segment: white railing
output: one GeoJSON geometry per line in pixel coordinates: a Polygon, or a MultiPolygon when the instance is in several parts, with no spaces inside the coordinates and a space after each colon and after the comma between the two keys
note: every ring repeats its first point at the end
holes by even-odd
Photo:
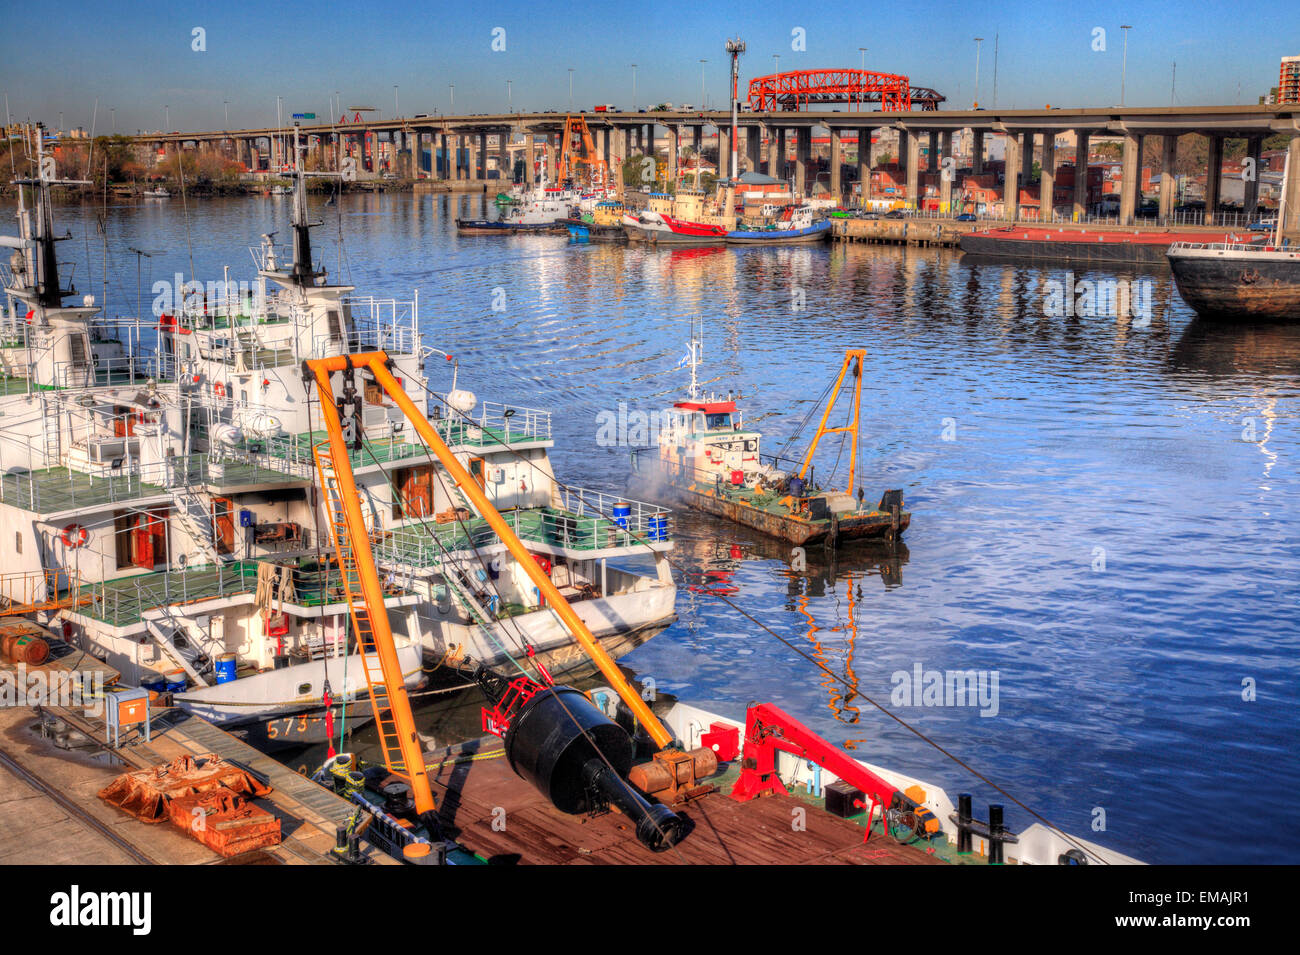
{"type": "Polygon", "coordinates": [[[1289,254],[1294,257],[1300,256],[1300,250],[1287,246],[1276,246],[1262,242],[1249,243],[1231,242],[1204,243],[1180,241],[1172,243],[1169,247],[1169,251],[1188,250],[1204,250],[1261,253],[1268,252],[1289,254]]]}
{"type": "MultiPolygon", "coordinates": [[[[435,419],[433,423],[445,441],[452,446],[467,444],[481,446],[500,443],[508,445],[516,441],[551,439],[551,412],[490,401],[483,401],[469,415],[450,410],[449,416],[435,419]]],[[[439,396],[440,403],[445,406],[445,400],[439,396]]]]}

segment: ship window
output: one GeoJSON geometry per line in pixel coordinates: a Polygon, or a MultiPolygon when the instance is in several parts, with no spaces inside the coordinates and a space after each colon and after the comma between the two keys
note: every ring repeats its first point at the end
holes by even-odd
{"type": "Polygon", "coordinates": [[[712,413],[706,415],[706,426],[707,430],[725,430],[731,428],[731,417],[730,413],[712,413]]]}

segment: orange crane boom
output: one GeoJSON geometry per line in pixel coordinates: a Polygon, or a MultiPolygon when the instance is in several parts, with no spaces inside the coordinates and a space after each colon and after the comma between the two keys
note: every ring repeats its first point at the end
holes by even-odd
{"type": "Polygon", "coordinates": [[[510,551],[580,645],[661,749],[672,742],[672,736],[623,676],[620,670],[503,518],[388,369],[388,354],[379,351],[305,361],[306,370],[316,383],[328,438],[328,449],[318,448],[317,456],[326,492],[334,491],[340,518],[331,522],[353,621],[365,651],[379,656],[383,683],[373,680],[366,670],[388,769],[409,779],[418,812],[433,810],[435,806],[388,617],[344,435],[343,426],[331,382],[331,374],[366,369],[411,422],[444,469],[510,551]],[[381,705],[392,714],[381,721],[381,705]]]}
{"type": "Polygon", "coordinates": [[[605,191],[609,184],[608,164],[605,159],[598,158],[593,138],[584,116],[566,116],[565,126],[561,141],[562,147],[558,169],[558,180],[562,183],[571,178],[576,179],[582,166],[587,166],[585,180],[579,184],[594,191],[605,191]]]}

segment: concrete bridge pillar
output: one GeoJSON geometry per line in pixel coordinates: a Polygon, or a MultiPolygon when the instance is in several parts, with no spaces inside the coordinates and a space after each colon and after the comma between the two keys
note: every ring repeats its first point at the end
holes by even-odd
{"type": "Polygon", "coordinates": [[[548,183],[552,185],[557,185],[558,167],[558,152],[555,134],[551,133],[546,133],[546,166],[548,183]]]}
{"type": "Polygon", "coordinates": [[[1140,139],[1135,133],[1128,133],[1124,136],[1121,169],[1120,221],[1122,225],[1132,225],[1134,222],[1140,183],[1140,139]]]}
{"type": "Polygon", "coordinates": [[[668,184],[676,184],[678,177],[678,158],[680,146],[680,129],[675,125],[668,125],[666,129],[667,151],[666,175],[668,184]]]}
{"type": "Polygon", "coordinates": [[[905,156],[906,178],[906,202],[913,208],[920,208],[919,195],[920,133],[909,130],[900,130],[900,156],[905,156]]]}
{"type": "Polygon", "coordinates": [[[511,162],[509,148],[512,132],[509,128],[503,128],[498,131],[498,178],[504,186],[513,180],[513,166],[511,162]]]}
{"type": "Polygon", "coordinates": [[[1158,206],[1158,214],[1161,219],[1167,219],[1173,215],[1176,198],[1176,179],[1175,166],[1178,136],[1173,134],[1167,134],[1162,137],[1161,166],[1161,179],[1158,206]]]}
{"type": "Polygon", "coordinates": [[[1259,184],[1259,179],[1261,163],[1262,137],[1258,136],[1248,137],[1247,146],[1247,155],[1251,161],[1251,169],[1252,175],[1246,180],[1243,203],[1243,212],[1253,221],[1258,206],[1259,184]]]}
{"type": "Polygon", "coordinates": [[[728,178],[730,172],[729,164],[730,160],[730,136],[729,129],[724,127],[718,127],[718,179],[728,178]]]}
{"type": "Polygon", "coordinates": [[[535,164],[536,160],[535,139],[535,132],[528,128],[524,128],[525,142],[524,158],[525,162],[524,177],[525,184],[531,188],[535,183],[535,164]]]}
{"type": "Polygon", "coordinates": [[[1073,216],[1076,220],[1080,219],[1088,213],[1088,168],[1089,132],[1076,131],[1076,148],[1074,170],[1074,183],[1073,216]]]}
{"type": "Polygon", "coordinates": [[[1051,221],[1054,214],[1055,165],[1055,131],[1045,130],[1042,133],[1042,148],[1040,188],[1039,192],[1040,200],[1040,218],[1045,221],[1051,221]]]}
{"type": "Polygon", "coordinates": [[[984,130],[973,130],[972,167],[972,173],[975,175],[982,175],[984,171],[984,130]]]}
{"type": "Polygon", "coordinates": [[[1022,187],[1028,188],[1032,178],[1032,168],[1036,134],[1032,130],[1021,133],[1021,159],[1020,166],[1022,187]]]}
{"type": "Polygon", "coordinates": [[[615,126],[609,130],[610,146],[611,177],[616,189],[621,192],[625,187],[623,165],[628,156],[627,134],[625,129],[615,126]]]}
{"type": "Polygon", "coordinates": [[[1290,233],[1294,237],[1295,233],[1300,232],[1300,175],[1295,171],[1300,169],[1300,136],[1293,136],[1287,147],[1291,174],[1285,195],[1285,218],[1281,223],[1281,227],[1284,234],[1290,233]]]}
{"type": "Polygon", "coordinates": [[[762,124],[755,124],[747,127],[745,132],[746,144],[746,171],[761,172],[762,164],[762,141],[766,134],[766,126],[762,124]]]}
{"type": "Polygon", "coordinates": [[[796,131],[795,166],[795,191],[802,195],[807,196],[809,187],[806,177],[811,156],[811,127],[798,127],[796,131]]]}
{"type": "Polygon", "coordinates": [[[954,162],[952,160],[952,131],[943,131],[940,140],[940,153],[941,159],[939,175],[940,199],[940,211],[946,214],[952,214],[952,189],[955,176],[954,162]]]}
{"type": "Polygon", "coordinates": [[[1221,135],[1211,134],[1208,139],[1207,175],[1205,197],[1205,225],[1212,225],[1217,221],[1219,214],[1218,206],[1221,194],[1221,184],[1223,139],[1221,135]]]}
{"type": "Polygon", "coordinates": [[[933,173],[937,171],[938,167],[938,141],[939,133],[935,129],[928,132],[927,155],[927,172],[933,173]]]}
{"type": "Polygon", "coordinates": [[[841,179],[842,153],[840,130],[832,127],[830,131],[830,192],[839,202],[842,188],[841,179]]]}
{"type": "Polygon", "coordinates": [[[860,128],[858,135],[858,177],[861,201],[864,206],[871,196],[871,143],[873,130],[869,128],[860,128]]]}
{"type": "Polygon", "coordinates": [[[784,171],[785,130],[781,128],[775,128],[770,131],[768,149],[768,175],[774,178],[783,178],[784,171]]]}
{"type": "Polygon", "coordinates": [[[1010,132],[1006,133],[1003,193],[1003,217],[1006,221],[1014,222],[1019,220],[1019,201],[1021,164],[1023,155],[1022,138],[1026,134],[1010,132]]]}

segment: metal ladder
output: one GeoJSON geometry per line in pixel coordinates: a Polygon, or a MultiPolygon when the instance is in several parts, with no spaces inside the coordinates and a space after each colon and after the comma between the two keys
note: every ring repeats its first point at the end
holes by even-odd
{"type": "Polygon", "coordinates": [[[62,421],[61,406],[61,400],[57,395],[52,401],[42,394],[42,432],[43,452],[47,468],[60,466],[61,462],[61,425],[62,421]]]}
{"type": "Polygon", "coordinates": [[[342,496],[329,448],[323,444],[315,446],[314,453],[323,491],[326,515],[339,560],[339,570],[362,659],[362,669],[366,680],[375,723],[388,769],[395,774],[407,774],[388,693],[375,643],[373,626],[361,590],[359,571],[342,504],[342,496]]]}
{"type": "Polygon", "coordinates": [[[217,565],[223,558],[218,554],[215,539],[215,532],[209,507],[195,489],[194,482],[199,479],[188,461],[184,462],[169,461],[167,467],[177,469],[167,475],[169,489],[175,508],[174,513],[177,522],[195,543],[208,561],[217,565]]]}

